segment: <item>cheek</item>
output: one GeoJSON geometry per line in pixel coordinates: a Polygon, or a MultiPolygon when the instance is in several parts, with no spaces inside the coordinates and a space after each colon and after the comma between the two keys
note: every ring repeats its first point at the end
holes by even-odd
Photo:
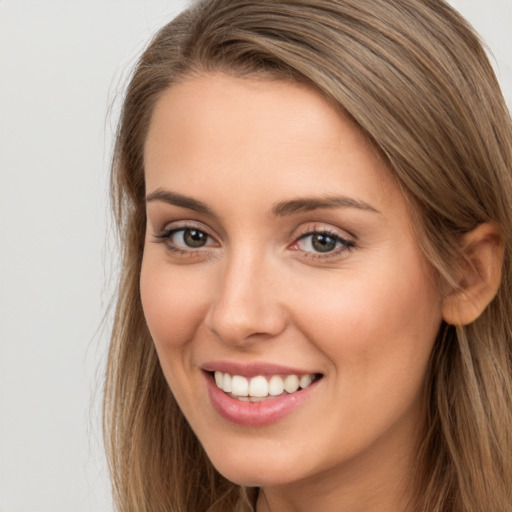
{"type": "Polygon", "coordinates": [[[158,351],[167,350],[178,350],[192,339],[197,328],[204,317],[206,309],[206,300],[207,290],[205,286],[195,286],[196,279],[190,275],[190,270],[185,271],[179,267],[169,265],[161,258],[157,258],[150,254],[145,254],[142,265],[140,283],[141,299],[147,324],[158,351]]]}
{"type": "Polygon", "coordinates": [[[352,277],[336,279],[336,283],[324,283],[321,293],[309,293],[301,308],[302,328],[334,365],[336,373],[344,380],[350,376],[350,382],[363,387],[373,387],[378,382],[390,386],[392,380],[401,378],[422,381],[434,342],[441,323],[441,298],[436,286],[422,266],[411,259],[411,265],[388,265],[384,260],[372,266],[372,271],[352,277]]]}

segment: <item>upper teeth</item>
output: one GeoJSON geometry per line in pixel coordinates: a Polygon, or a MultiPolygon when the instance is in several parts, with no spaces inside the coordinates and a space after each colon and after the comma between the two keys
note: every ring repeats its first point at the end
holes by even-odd
{"type": "Polygon", "coordinates": [[[242,376],[216,371],[215,370],[214,375],[217,386],[225,392],[230,393],[237,397],[248,397],[261,398],[269,396],[277,396],[283,394],[283,392],[292,393],[299,389],[308,387],[314,379],[314,374],[307,374],[300,376],[292,374],[284,377],[284,378],[279,375],[275,375],[268,377],[262,376],[258,376],[248,379],[242,376]]]}

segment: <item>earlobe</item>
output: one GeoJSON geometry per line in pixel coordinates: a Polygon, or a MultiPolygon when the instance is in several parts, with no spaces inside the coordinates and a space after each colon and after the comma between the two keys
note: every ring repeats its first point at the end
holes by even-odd
{"type": "Polygon", "coordinates": [[[478,318],[494,298],[498,290],[501,280],[501,272],[504,248],[503,237],[500,229],[495,223],[483,223],[465,235],[463,241],[464,260],[459,278],[459,287],[444,298],[442,311],[445,322],[451,325],[468,325],[478,318]]]}

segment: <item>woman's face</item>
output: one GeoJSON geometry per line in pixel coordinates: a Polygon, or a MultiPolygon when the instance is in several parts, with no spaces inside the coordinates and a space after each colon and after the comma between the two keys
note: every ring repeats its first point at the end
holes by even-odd
{"type": "Polygon", "coordinates": [[[148,223],[141,277],[142,304],[165,377],[187,419],[217,469],[235,483],[267,486],[326,481],[337,475],[395,475],[408,465],[423,415],[422,393],[428,361],[441,321],[441,298],[433,271],[424,260],[413,235],[405,199],[378,155],[356,126],[340,114],[317,93],[296,84],[215,74],[194,77],[169,88],[156,104],[145,148],[148,223]]]}

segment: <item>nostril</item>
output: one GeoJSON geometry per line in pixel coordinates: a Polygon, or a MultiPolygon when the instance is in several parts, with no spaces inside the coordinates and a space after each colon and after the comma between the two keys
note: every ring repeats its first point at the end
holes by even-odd
{"type": "Polygon", "coordinates": [[[249,271],[245,261],[243,270],[239,265],[234,265],[224,280],[222,285],[207,311],[204,322],[211,332],[220,340],[230,345],[243,345],[262,342],[274,338],[286,328],[286,315],[273,294],[262,289],[262,282],[268,279],[257,279],[258,271],[249,271]]]}

